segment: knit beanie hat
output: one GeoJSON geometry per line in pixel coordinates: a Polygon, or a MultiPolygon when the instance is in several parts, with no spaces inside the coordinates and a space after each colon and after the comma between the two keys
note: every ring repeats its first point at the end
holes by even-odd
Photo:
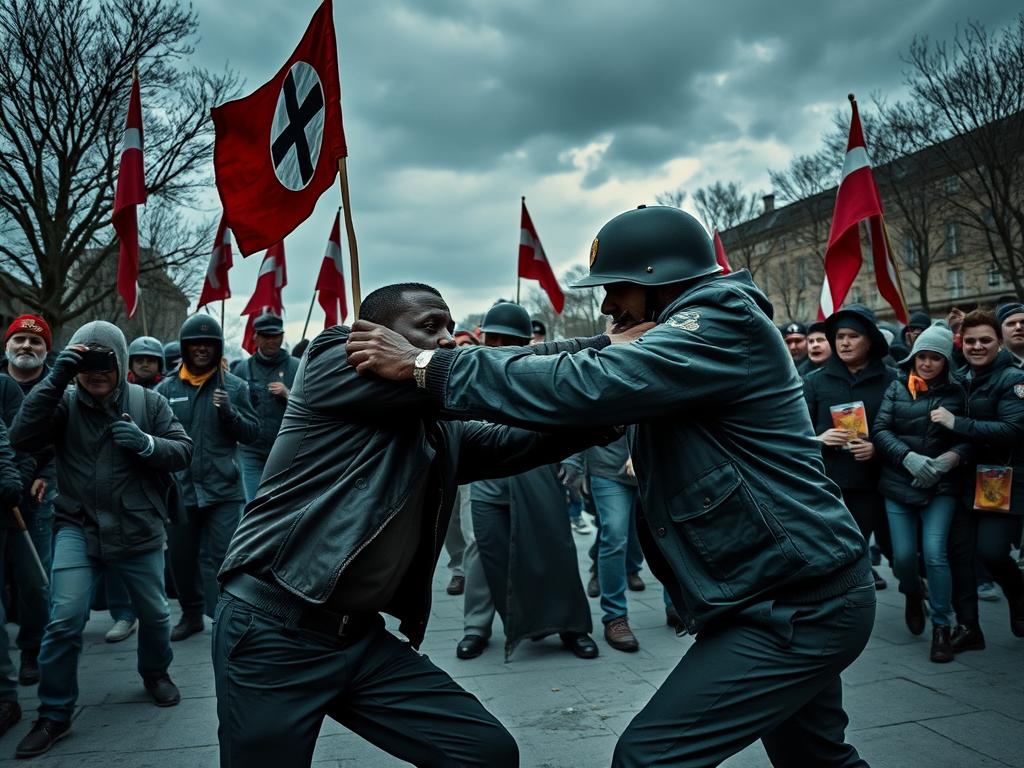
{"type": "Polygon", "coordinates": [[[910,355],[904,359],[900,361],[900,365],[910,364],[918,353],[924,351],[930,351],[943,356],[947,361],[947,369],[952,369],[954,362],[952,357],[953,351],[953,335],[949,328],[939,324],[935,324],[924,330],[915,341],[910,355]]]}
{"type": "Polygon", "coordinates": [[[40,316],[27,314],[18,317],[12,322],[8,328],[4,338],[4,344],[14,335],[21,333],[30,333],[38,335],[44,340],[47,350],[52,349],[52,342],[51,331],[48,325],[40,316]]]}

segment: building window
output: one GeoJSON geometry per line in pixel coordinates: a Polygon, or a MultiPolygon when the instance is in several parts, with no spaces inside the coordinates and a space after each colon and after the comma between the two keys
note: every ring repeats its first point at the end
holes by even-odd
{"type": "Polygon", "coordinates": [[[953,194],[959,192],[959,178],[956,174],[946,177],[944,185],[945,191],[946,193],[953,194]]]}
{"type": "Polygon", "coordinates": [[[1001,271],[996,264],[989,264],[987,268],[987,284],[989,288],[998,288],[1003,286],[1005,282],[1001,271]]]}
{"type": "Polygon", "coordinates": [[[902,257],[904,262],[909,268],[917,268],[917,254],[914,237],[911,232],[907,231],[903,233],[902,242],[902,257]]]}
{"type": "Polygon", "coordinates": [[[946,225],[946,241],[945,243],[947,256],[952,257],[956,256],[959,252],[959,225],[955,222],[948,222],[946,225]]]}
{"type": "Polygon", "coordinates": [[[864,297],[863,290],[858,286],[852,286],[850,293],[850,303],[855,304],[864,304],[864,297]]]}
{"type": "Polygon", "coordinates": [[[959,298],[963,296],[965,287],[964,284],[964,270],[961,268],[952,268],[947,271],[947,287],[951,298],[959,298]]]}

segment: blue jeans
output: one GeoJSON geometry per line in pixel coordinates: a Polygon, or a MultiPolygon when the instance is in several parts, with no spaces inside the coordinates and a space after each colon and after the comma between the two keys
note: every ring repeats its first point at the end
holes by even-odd
{"type": "Polygon", "coordinates": [[[627,616],[626,581],[630,531],[633,526],[633,510],[636,498],[636,487],[603,477],[591,476],[590,480],[592,497],[597,508],[600,522],[600,541],[598,549],[597,570],[601,594],[602,621],[606,623],[614,619],[627,616]]]}
{"type": "Polygon", "coordinates": [[[158,549],[106,563],[87,555],[85,535],[79,527],[66,526],[59,529],[56,536],[51,586],[51,610],[39,657],[40,679],[38,694],[40,701],[38,716],[65,722],[70,721],[78,695],[77,668],[83,642],[83,632],[89,616],[91,596],[101,575],[112,572],[121,576],[139,616],[138,672],[145,679],[165,674],[173,658],[170,642],[170,614],[163,581],[163,551],[158,549]]]}
{"type": "Polygon", "coordinates": [[[266,462],[267,456],[256,454],[240,448],[238,451],[245,494],[246,504],[256,496],[266,462]]]}
{"type": "Polygon", "coordinates": [[[127,588],[119,573],[108,571],[103,578],[105,590],[107,607],[114,622],[122,620],[134,623],[135,616],[127,588]]]}
{"type": "Polygon", "coordinates": [[[918,533],[920,527],[924,561],[928,581],[929,605],[933,626],[950,626],[952,581],[947,552],[949,531],[956,505],[956,498],[949,496],[936,496],[925,505],[909,505],[889,498],[885,499],[892,541],[894,571],[898,579],[901,593],[912,596],[921,596],[923,591],[918,571],[918,533]]]}

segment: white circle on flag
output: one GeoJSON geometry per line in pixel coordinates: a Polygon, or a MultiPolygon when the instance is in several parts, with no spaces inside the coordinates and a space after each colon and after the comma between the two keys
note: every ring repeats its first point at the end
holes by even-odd
{"type": "Polygon", "coordinates": [[[277,178],[283,186],[292,191],[302,190],[312,181],[322,145],[325,113],[323,88],[315,68],[303,61],[297,61],[290,69],[283,81],[277,102],[271,130],[270,145],[271,162],[277,178]]]}

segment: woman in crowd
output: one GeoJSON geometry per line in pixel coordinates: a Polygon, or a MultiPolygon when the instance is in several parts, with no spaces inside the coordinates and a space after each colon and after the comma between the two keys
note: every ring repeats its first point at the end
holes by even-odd
{"type": "Polygon", "coordinates": [[[969,312],[961,323],[962,351],[968,364],[962,377],[967,400],[963,417],[941,406],[930,413],[930,419],[972,445],[972,461],[965,466],[963,504],[954,517],[949,544],[953,586],[953,603],[959,625],[953,633],[953,651],[982,650],[986,644],[979,624],[975,554],[1000,586],[1009,604],[1011,630],[1015,636],[1024,637],[1024,578],[1010,555],[1011,543],[1020,539],[1024,512],[1024,372],[1013,366],[1009,353],[1001,348],[1001,329],[996,317],[986,309],[969,312]]]}
{"type": "Polygon", "coordinates": [[[932,421],[930,414],[939,407],[956,416],[964,414],[964,390],[951,374],[953,335],[945,326],[931,326],[916,337],[911,354],[900,362],[900,377],[889,386],[876,419],[874,442],[885,462],[881,472],[879,488],[884,496],[892,542],[894,570],[906,600],[905,620],[910,631],[919,636],[924,630],[923,588],[918,569],[918,542],[921,542],[929,588],[928,595],[933,630],[930,657],[932,662],[943,663],[953,661],[950,623],[952,582],[947,556],[948,534],[961,489],[961,475],[954,470],[969,457],[969,447],[966,441],[932,421]]]}
{"type": "MultiPolygon", "coordinates": [[[[872,441],[874,421],[886,390],[895,377],[894,370],[886,366],[882,359],[888,354],[888,344],[878,328],[873,311],[860,305],[851,305],[832,314],[825,322],[825,331],[834,354],[820,368],[804,378],[804,390],[813,427],[821,444],[826,474],[841,488],[844,500],[866,541],[873,533],[882,552],[891,562],[892,556],[884,499],[877,489],[881,464],[872,441]],[[863,403],[868,437],[852,435],[849,430],[836,427],[831,408],[858,401],[863,403]]],[[[887,583],[873,570],[876,589],[884,589],[887,583]]]]}

